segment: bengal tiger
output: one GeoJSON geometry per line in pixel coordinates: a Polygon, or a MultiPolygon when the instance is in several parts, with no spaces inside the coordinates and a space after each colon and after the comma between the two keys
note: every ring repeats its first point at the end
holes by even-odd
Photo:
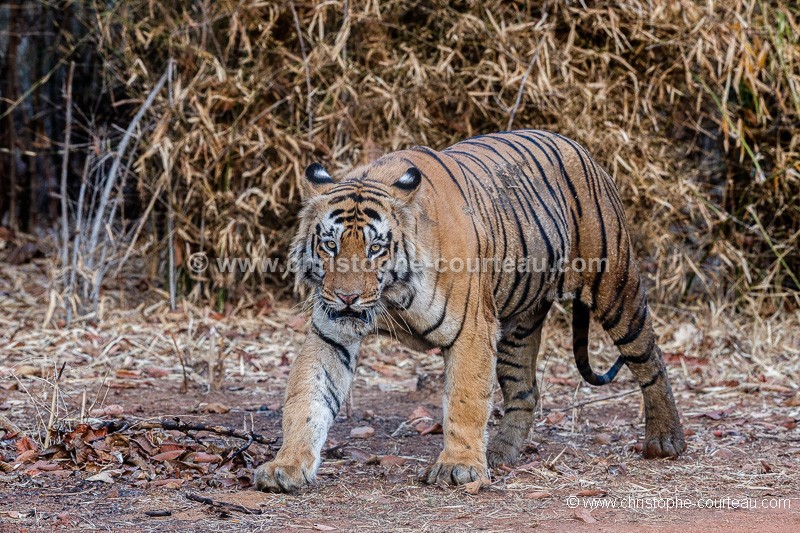
{"type": "Polygon", "coordinates": [[[314,481],[327,433],[347,397],[356,367],[360,343],[367,334],[388,332],[417,349],[441,348],[444,358],[443,449],[423,479],[429,483],[462,484],[489,478],[488,467],[515,463],[531,427],[538,395],[535,373],[543,323],[554,300],[573,299],[573,351],[581,376],[595,386],[611,381],[623,364],[629,368],[643,392],[646,423],[643,453],[647,458],[676,456],[685,451],[684,437],[661,351],[657,345],[643,285],[632,250],[623,207],[614,182],[581,145],[556,133],[521,129],[473,137],[440,151],[420,146],[388,154],[335,180],[319,163],[309,165],[302,180],[305,199],[290,254],[297,268],[297,279],[310,289],[312,309],[309,334],[288,375],[283,416],[283,443],[274,460],[258,467],[253,478],[258,490],[291,491],[314,481]],[[587,349],[590,314],[607,330],[621,355],[608,373],[596,375],[589,364],[587,349]],[[494,438],[488,443],[487,428],[495,375],[504,397],[504,414],[494,438]],[[492,268],[456,268],[487,258],[492,268]],[[600,259],[598,269],[570,267],[600,259]],[[519,268],[538,259],[540,268],[519,268]]]}

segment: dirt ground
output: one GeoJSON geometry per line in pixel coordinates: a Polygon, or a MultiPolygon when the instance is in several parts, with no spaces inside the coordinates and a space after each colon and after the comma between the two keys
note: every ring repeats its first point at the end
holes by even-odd
{"type": "MultiPolygon", "coordinates": [[[[148,288],[133,302],[108,288],[104,321],[62,328],[46,320],[52,307],[47,288],[46,265],[35,262],[21,267],[0,267],[0,415],[17,428],[0,428],[0,531],[100,529],[150,531],[310,530],[327,531],[561,531],[800,531],[800,384],[800,317],[778,317],[754,323],[705,310],[700,314],[653,308],[687,436],[688,452],[677,460],[644,461],[636,448],[643,435],[641,399],[626,369],[612,385],[595,389],[582,382],[571,360],[567,315],[560,307],[551,313],[538,366],[541,400],[521,465],[494,470],[492,484],[473,495],[463,488],[425,486],[416,479],[439,453],[442,441],[439,431],[442,360],[440,354],[412,352],[386,339],[371,340],[362,351],[350,408],[341,413],[332,430],[316,485],[291,496],[252,491],[252,467],[271,457],[280,443],[281,398],[288,370],[304,339],[307,323],[293,303],[257,299],[219,313],[185,304],[171,313],[162,295],[148,288]],[[261,443],[213,433],[162,429],[158,421],[177,419],[186,424],[214,424],[262,435],[261,443]],[[212,499],[216,506],[188,499],[192,494],[212,499]],[[229,509],[219,502],[235,503],[246,509],[229,509]]],[[[592,345],[597,368],[608,365],[615,353],[598,332],[592,345]]],[[[490,434],[502,413],[499,392],[490,434]]]]}

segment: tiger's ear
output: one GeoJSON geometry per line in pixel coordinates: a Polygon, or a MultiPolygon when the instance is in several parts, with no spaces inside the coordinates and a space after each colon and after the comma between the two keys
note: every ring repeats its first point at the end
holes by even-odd
{"type": "Polygon", "coordinates": [[[419,188],[422,178],[420,170],[413,166],[408,168],[404,174],[393,183],[394,192],[396,197],[407,202],[411,202],[419,188]]]}
{"type": "Polygon", "coordinates": [[[331,176],[320,163],[313,163],[305,169],[304,175],[304,179],[301,179],[301,189],[304,198],[310,198],[327,192],[335,183],[331,176]]]}

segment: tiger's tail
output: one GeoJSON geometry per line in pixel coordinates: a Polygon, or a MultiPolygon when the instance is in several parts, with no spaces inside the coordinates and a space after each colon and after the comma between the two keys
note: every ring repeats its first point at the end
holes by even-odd
{"type": "Polygon", "coordinates": [[[623,357],[620,355],[613,365],[605,374],[599,375],[594,372],[589,361],[588,346],[588,342],[590,323],[590,312],[587,306],[575,298],[573,302],[573,319],[572,323],[573,337],[573,351],[576,365],[581,375],[586,382],[597,387],[612,382],[624,363],[623,357]]]}

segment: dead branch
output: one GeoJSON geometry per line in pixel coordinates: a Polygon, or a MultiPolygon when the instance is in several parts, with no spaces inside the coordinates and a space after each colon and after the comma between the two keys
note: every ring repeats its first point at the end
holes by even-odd
{"type": "Polygon", "coordinates": [[[246,514],[252,514],[259,515],[263,513],[263,510],[249,508],[239,505],[215,500],[192,493],[186,493],[185,495],[189,500],[208,505],[215,509],[226,512],[230,512],[231,511],[246,514]]]}
{"type": "MultiPolygon", "coordinates": [[[[159,428],[170,431],[180,431],[188,434],[190,431],[215,433],[216,434],[250,441],[269,446],[276,442],[276,438],[268,438],[262,435],[225,426],[208,424],[202,422],[190,423],[181,422],[179,418],[173,419],[163,419],[157,422],[145,422],[137,423],[125,420],[114,420],[110,421],[105,424],[111,432],[120,431],[124,428],[135,426],[146,429],[155,429],[159,428]]],[[[244,446],[240,453],[246,450],[244,446]]]]}
{"type": "MultiPolygon", "coordinates": [[[[135,129],[147,111],[152,105],[156,97],[166,83],[169,75],[169,71],[167,69],[150,92],[142,105],[128,126],[119,144],[107,178],[99,200],[99,203],[93,223],[89,241],[89,250],[95,250],[97,246],[102,225],[103,227],[104,214],[112,191],[116,182],[116,178],[123,160],[128,145],[135,129]]],[[[98,285],[102,283],[102,278],[95,281],[98,285]]]]}
{"type": "Polygon", "coordinates": [[[76,208],[76,219],[74,231],[74,239],[72,245],[71,265],[69,271],[69,279],[65,297],[65,305],[68,309],[68,324],[72,314],[77,276],[79,253],[83,231],[83,216],[84,206],[88,184],[88,177],[93,159],[90,153],[86,155],[84,166],[81,177],[81,185],[76,208]]]}
{"type": "Polygon", "coordinates": [[[539,52],[538,46],[525,72],[522,77],[514,105],[511,110],[507,126],[507,130],[511,130],[515,116],[518,110],[526,84],[527,79],[531,72],[538,58],[539,52]]]}
{"type": "Polygon", "coordinates": [[[307,93],[307,98],[306,109],[308,120],[308,140],[311,141],[313,137],[312,126],[313,128],[313,121],[312,100],[311,96],[312,92],[312,88],[310,74],[309,62],[304,39],[302,35],[299,18],[293,1],[290,1],[289,5],[293,16],[295,28],[298,38],[300,44],[303,61],[307,93]]]}

